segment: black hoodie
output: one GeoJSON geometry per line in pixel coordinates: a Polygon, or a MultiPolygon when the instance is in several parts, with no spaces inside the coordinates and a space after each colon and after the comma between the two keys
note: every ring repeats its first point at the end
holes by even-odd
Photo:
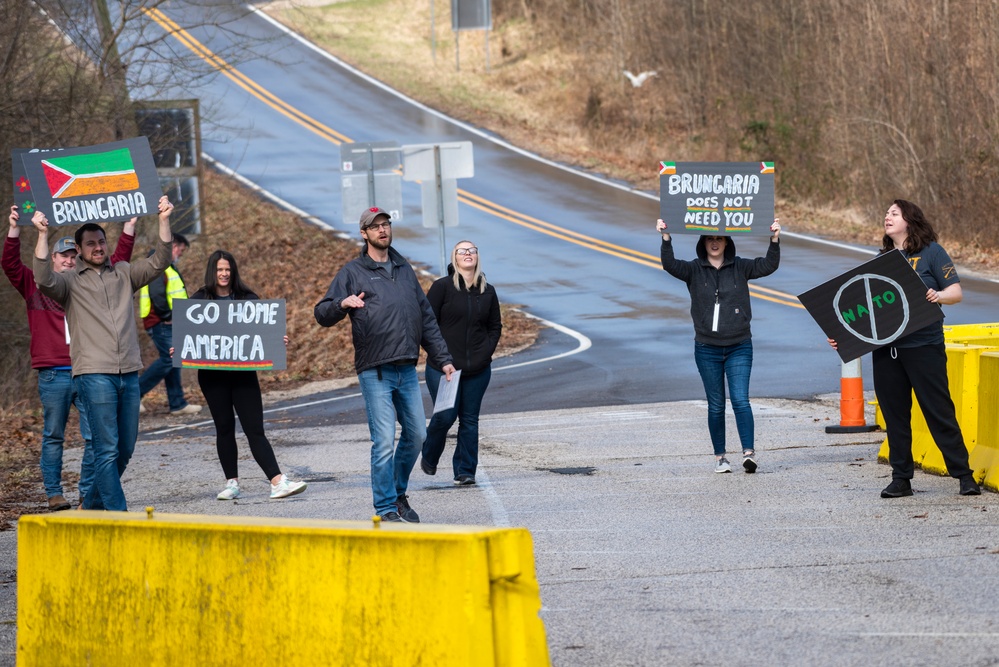
{"type": "Polygon", "coordinates": [[[705,245],[705,237],[701,235],[696,246],[697,260],[689,261],[675,259],[672,242],[664,240],[661,247],[661,261],[664,270],[687,284],[691,299],[691,314],[694,326],[696,342],[719,346],[735,345],[751,338],[750,322],[752,318],[748,280],[768,276],[778,269],[780,258],[779,242],[769,242],[766,256],[750,260],[737,257],[733,238],[727,236],[723,262],[720,268],[716,268],[709,262],[705,245]],[[715,323],[715,307],[718,303],[718,317],[715,323]]]}

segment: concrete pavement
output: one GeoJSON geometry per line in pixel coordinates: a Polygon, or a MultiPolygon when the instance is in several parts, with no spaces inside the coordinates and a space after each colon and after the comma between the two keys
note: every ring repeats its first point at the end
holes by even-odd
{"type": "MultiPolygon", "coordinates": [[[[481,425],[481,464],[477,487],[453,487],[449,468],[450,444],[436,477],[413,471],[410,500],[425,522],[527,526],[532,532],[548,642],[554,666],[851,664],[980,665],[999,663],[999,624],[994,607],[999,587],[999,496],[959,497],[957,480],[916,473],[914,497],[886,501],[878,497],[891,472],[875,460],[882,434],[827,435],[823,427],[838,420],[837,395],[809,401],[754,400],[760,471],[748,476],[737,465],[733,474],[714,474],[703,401],[489,415],[487,393],[481,425]]],[[[165,512],[368,520],[372,512],[368,462],[370,441],[364,424],[329,427],[285,428],[291,422],[275,412],[266,424],[280,464],[292,475],[310,481],[306,493],[283,501],[269,501],[267,484],[241,438],[243,498],[231,503],[213,500],[223,483],[210,426],[142,438],[124,480],[131,509],[150,505],[165,512]]],[[[0,664],[14,665],[16,532],[0,532],[0,664]]],[[[80,450],[71,450],[68,465],[77,466],[80,450]]],[[[737,441],[730,416],[729,442],[737,441]]]]}

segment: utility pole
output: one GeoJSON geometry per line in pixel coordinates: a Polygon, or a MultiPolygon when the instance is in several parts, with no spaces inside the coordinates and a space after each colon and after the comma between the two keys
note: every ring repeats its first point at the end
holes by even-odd
{"type": "Polygon", "coordinates": [[[125,67],[121,60],[116,41],[116,35],[113,28],[106,0],[91,0],[101,41],[101,49],[99,66],[102,77],[109,87],[113,100],[113,123],[116,141],[134,135],[134,119],[129,111],[131,108],[125,72],[125,67]]]}

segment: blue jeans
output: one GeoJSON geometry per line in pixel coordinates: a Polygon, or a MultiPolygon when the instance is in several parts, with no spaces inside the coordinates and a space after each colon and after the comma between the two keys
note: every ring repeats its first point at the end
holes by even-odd
{"type": "MultiPolygon", "coordinates": [[[[459,422],[456,447],[452,460],[454,475],[456,479],[461,475],[475,476],[478,457],[478,428],[479,414],[483,397],[491,378],[491,366],[473,376],[461,375],[454,408],[440,412],[432,416],[427,431],[427,436],[422,449],[422,458],[430,465],[436,468],[444,450],[447,433],[457,418],[459,422]]],[[[426,381],[432,400],[436,402],[439,383],[444,374],[428,365],[426,369],[426,381]]]]}
{"type": "Polygon", "coordinates": [[[49,498],[63,494],[61,479],[65,430],[71,404],[76,405],[79,415],[80,432],[85,442],[84,456],[79,485],[81,499],[92,484],[93,474],[93,465],[90,430],[86,414],[79,396],[75,392],[70,369],[41,368],[38,372],[38,390],[43,409],[44,420],[41,459],[40,465],[46,494],[49,498]]]}
{"type": "Polygon", "coordinates": [[[400,365],[388,364],[362,371],[358,376],[365,403],[372,446],[371,455],[371,473],[374,507],[377,514],[382,515],[390,511],[397,511],[395,503],[399,495],[406,494],[409,478],[426,435],[426,419],[415,364],[400,365]],[[401,433],[397,446],[395,442],[395,425],[397,420],[401,427],[401,433]]]}
{"type": "Polygon", "coordinates": [[[75,376],[74,382],[77,393],[83,401],[91,429],[94,464],[94,483],[82,502],[84,509],[97,509],[102,506],[108,510],[126,511],[127,507],[120,481],[134,450],[138,429],[139,401],[138,372],[117,375],[111,374],[86,374],[75,376]]]}
{"type": "Polygon", "coordinates": [[[725,380],[727,376],[730,398],[743,451],[754,449],[754,420],[749,398],[749,387],[753,356],[752,340],[750,339],[732,346],[717,346],[699,343],[695,343],[695,361],[704,386],[708,407],[708,427],[715,455],[720,456],[726,453],[725,432],[725,380]]]}
{"type": "Polygon", "coordinates": [[[160,323],[147,330],[159,354],[158,358],[152,362],[139,379],[139,386],[140,396],[144,396],[162,380],[165,384],[170,411],[176,411],[184,408],[188,404],[185,399],[181,381],[181,369],[173,366],[170,354],[170,349],[173,345],[172,340],[172,323],[160,323]]]}

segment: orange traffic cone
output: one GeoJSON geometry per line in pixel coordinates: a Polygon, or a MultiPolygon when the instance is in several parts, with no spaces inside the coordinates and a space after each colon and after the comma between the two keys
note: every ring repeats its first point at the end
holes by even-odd
{"type": "Polygon", "coordinates": [[[841,377],[840,422],[839,426],[827,426],[825,430],[828,433],[854,433],[874,431],[878,429],[878,425],[866,425],[865,417],[862,371],[861,358],[851,361],[842,363],[841,377]]]}

